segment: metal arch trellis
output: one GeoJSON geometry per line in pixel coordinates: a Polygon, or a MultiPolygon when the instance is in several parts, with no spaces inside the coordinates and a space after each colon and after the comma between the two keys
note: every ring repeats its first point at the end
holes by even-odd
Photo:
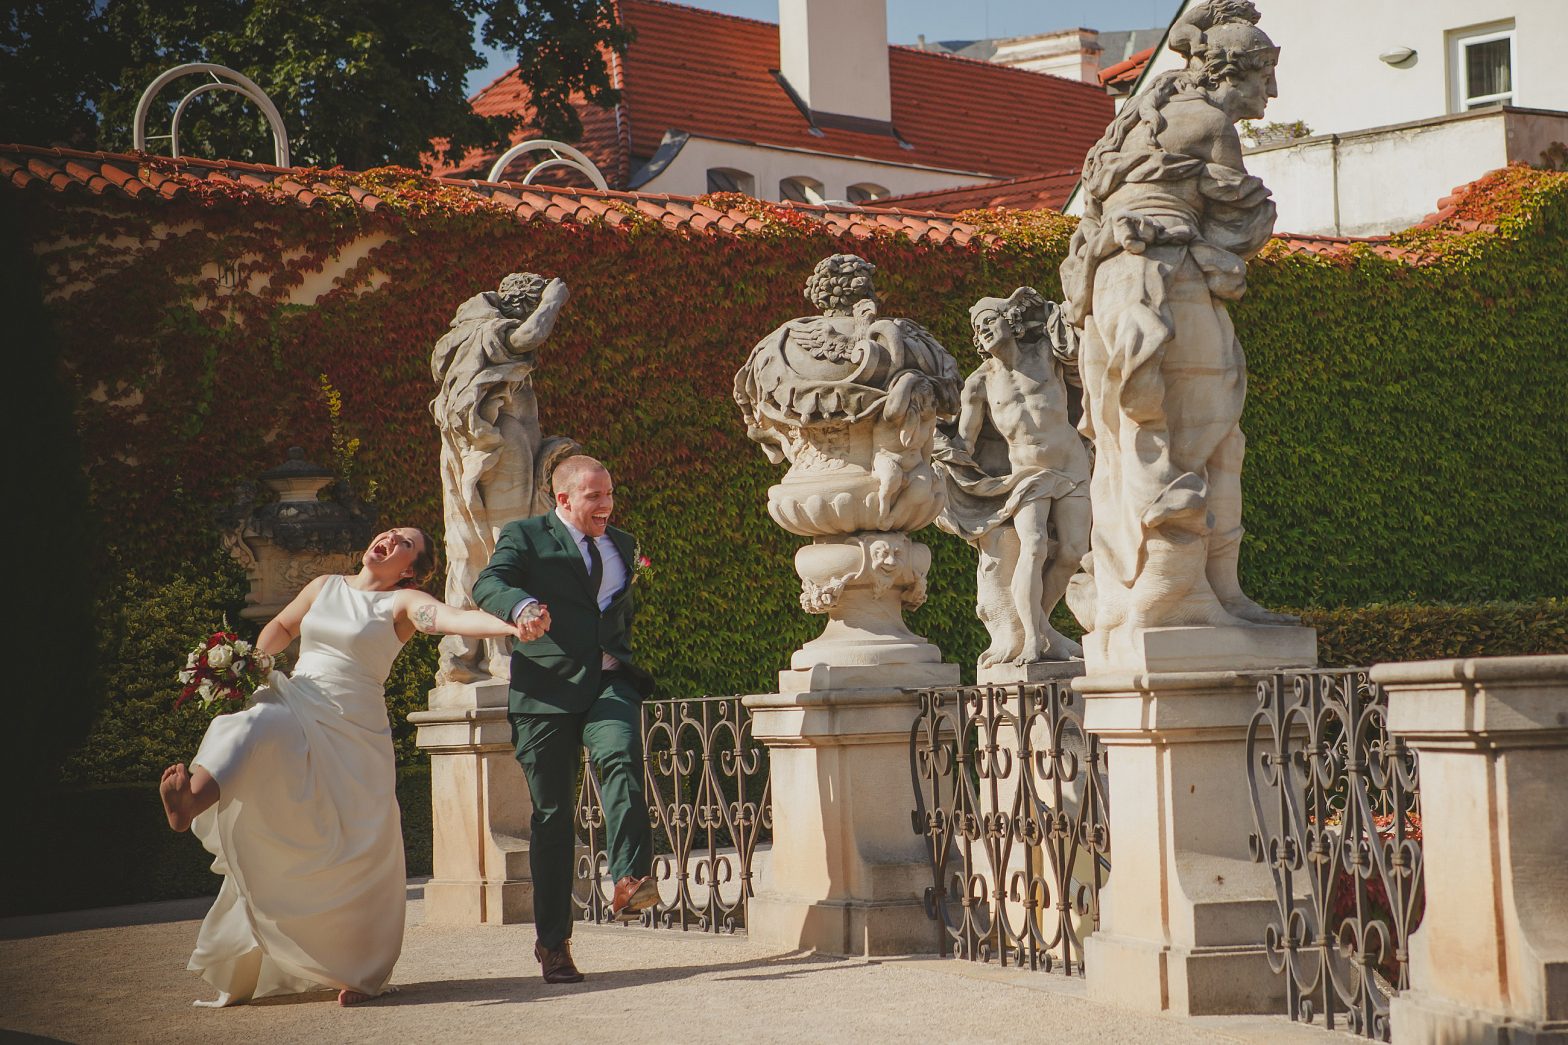
{"type": "Polygon", "coordinates": [[[280,167],[289,167],[290,152],[287,134],[280,112],[267,94],[252,80],[235,70],[211,63],[187,63],[167,70],[152,81],[139,99],[133,121],[133,149],[138,152],[145,152],[147,143],[146,122],[152,104],[158,93],[171,82],[189,75],[208,74],[212,79],[187,93],[175,107],[169,135],[159,136],[171,140],[171,156],[177,158],[181,155],[178,142],[179,127],[183,114],[192,101],[203,94],[215,91],[230,91],[241,94],[258,104],[273,136],[275,164],[280,167]]]}
{"type": "MultiPolygon", "coordinates": [[[[648,701],[643,704],[644,778],[654,835],[653,877],[659,882],[661,899],[639,919],[643,926],[733,933],[745,930],[753,882],[754,859],[760,846],[771,839],[772,811],[766,748],[751,737],[751,718],[737,696],[648,701]]],[[[601,923],[615,920],[608,907],[614,884],[609,878],[604,819],[596,770],[585,756],[576,815],[579,841],[574,902],[582,920],[601,923]]]]}
{"type": "Polygon", "coordinates": [[[547,139],[532,139],[513,146],[504,152],[495,162],[486,178],[490,182],[498,182],[509,166],[519,157],[533,152],[548,151],[552,157],[535,164],[523,177],[521,184],[532,184],[535,177],[547,169],[561,167],[577,171],[587,177],[597,190],[608,191],[607,181],[592,160],[579,150],[563,142],[547,139]]]}
{"type": "Polygon", "coordinates": [[[1409,986],[1408,937],[1420,922],[1424,903],[1418,769],[1415,754],[1387,733],[1387,694],[1360,669],[1297,671],[1275,674],[1258,683],[1258,704],[1247,735],[1248,777],[1256,825],[1249,839],[1254,860],[1268,864],[1275,882],[1276,910],[1264,940],[1272,968],[1285,974],[1290,1018],[1309,1023],[1321,1011],[1330,1030],[1342,1015],[1352,1032],[1388,1041],[1390,995],[1409,986]]]}
{"type": "Polygon", "coordinates": [[[1099,925],[1101,891],[1111,869],[1105,754],[1097,739],[1083,730],[1081,700],[1067,681],[1038,684],[931,689],[920,693],[919,715],[911,731],[910,762],[916,805],[912,815],[914,831],[926,838],[933,879],[925,894],[928,915],[943,926],[955,957],[1083,975],[1083,939],[1099,925]]]}

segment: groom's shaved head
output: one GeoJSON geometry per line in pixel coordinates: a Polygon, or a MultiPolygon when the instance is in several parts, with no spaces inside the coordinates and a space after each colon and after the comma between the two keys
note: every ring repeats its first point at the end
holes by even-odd
{"type": "Polygon", "coordinates": [[[570,493],[584,476],[592,473],[603,472],[608,474],[608,470],[602,462],[588,455],[575,455],[565,459],[557,466],[552,474],[552,493],[557,494],[570,493]]]}

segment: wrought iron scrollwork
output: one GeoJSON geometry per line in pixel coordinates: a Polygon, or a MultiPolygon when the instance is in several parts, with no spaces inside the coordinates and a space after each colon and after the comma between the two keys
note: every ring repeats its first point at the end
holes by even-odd
{"type": "Polygon", "coordinates": [[[1389,1040],[1389,996],[1408,986],[1408,938],[1420,921],[1424,903],[1417,758],[1386,730],[1387,696],[1361,669],[1280,672],[1258,683],[1258,706],[1247,731],[1248,775],[1256,826],[1249,839],[1253,859],[1271,867],[1278,906],[1265,941],[1272,968],[1286,974],[1290,1018],[1311,1023],[1319,1012],[1331,1030],[1341,1019],[1354,1034],[1389,1040]]]}
{"type": "Polygon", "coordinates": [[[931,689],[920,693],[920,711],[911,733],[910,760],[915,802],[913,830],[927,839],[933,879],[925,894],[927,914],[944,927],[955,957],[1082,975],[1084,937],[1099,924],[1101,889],[1110,870],[1105,755],[1097,740],[1083,731],[1080,699],[1065,681],[1039,684],[931,689]]]}
{"type": "MultiPolygon", "coordinates": [[[[766,748],[752,738],[750,717],[738,696],[646,701],[642,709],[645,788],[654,835],[653,876],[660,886],[660,901],[641,915],[642,926],[734,933],[745,929],[748,903],[753,891],[753,864],[757,848],[771,840],[772,812],[766,748]]],[[[596,771],[585,754],[576,814],[579,842],[574,902],[583,921],[613,922],[609,906],[614,884],[609,878],[604,819],[596,771]]]]}

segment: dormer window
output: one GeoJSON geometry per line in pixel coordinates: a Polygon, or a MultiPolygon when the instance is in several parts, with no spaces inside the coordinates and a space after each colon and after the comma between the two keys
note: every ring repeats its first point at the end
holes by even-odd
{"type": "Polygon", "coordinates": [[[872,183],[859,183],[849,186],[847,190],[847,198],[851,203],[860,204],[886,197],[890,194],[885,187],[872,183]]]}
{"type": "Polygon", "coordinates": [[[740,193],[755,197],[755,177],[749,173],[734,168],[709,168],[706,173],[707,193],[726,192],[740,193]]]}
{"type": "Polygon", "coordinates": [[[821,182],[805,176],[795,176],[781,180],[779,187],[780,200],[811,204],[820,204],[824,202],[823,186],[821,182]]]}
{"type": "Polygon", "coordinates": [[[1450,32],[1450,74],[1453,112],[1462,112],[1492,104],[1512,104],[1515,95],[1514,42],[1515,34],[1513,22],[1508,22],[1450,32]]]}

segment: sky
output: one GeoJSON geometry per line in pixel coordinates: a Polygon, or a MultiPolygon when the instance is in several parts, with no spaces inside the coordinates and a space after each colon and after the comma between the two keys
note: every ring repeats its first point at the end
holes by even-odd
{"type": "MultiPolygon", "coordinates": [[[[1178,5],[1178,0],[887,0],[890,43],[914,44],[922,33],[930,41],[977,39],[1034,34],[1079,26],[1105,31],[1166,26],[1178,5]]],[[[778,0],[682,0],[690,6],[773,22],[778,22],[778,0]]],[[[471,94],[494,80],[514,64],[510,58],[479,46],[491,63],[470,75],[466,84],[471,94]]]]}

